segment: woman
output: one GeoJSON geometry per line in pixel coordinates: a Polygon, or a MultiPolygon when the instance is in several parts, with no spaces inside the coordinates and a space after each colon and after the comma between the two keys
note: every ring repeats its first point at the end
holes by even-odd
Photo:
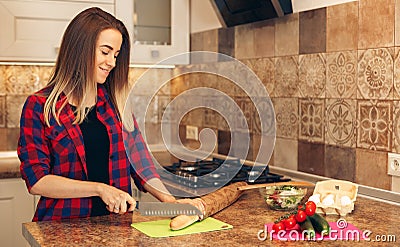
{"type": "MultiPolygon", "coordinates": [[[[121,214],[134,209],[136,202],[130,195],[131,191],[130,174],[138,187],[149,192],[161,201],[175,201],[174,197],[168,193],[159,178],[151,159],[141,134],[137,131],[131,133],[134,142],[130,148],[130,160],[139,161],[131,166],[123,145],[121,118],[121,104],[116,103],[124,100],[124,94],[128,86],[128,71],[130,48],[129,35],[123,23],[108,13],[98,8],[90,8],[78,14],[69,24],[64,34],[53,74],[46,87],[33,95],[28,97],[23,108],[20,124],[20,136],[18,144],[18,154],[21,162],[20,171],[30,193],[41,196],[33,221],[52,220],[102,215],[112,212],[121,214]]],[[[138,126],[134,120],[136,130],[138,126]]]]}

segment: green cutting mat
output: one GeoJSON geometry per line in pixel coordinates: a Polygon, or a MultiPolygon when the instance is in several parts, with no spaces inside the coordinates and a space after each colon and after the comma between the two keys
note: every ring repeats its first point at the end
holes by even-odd
{"type": "Polygon", "coordinates": [[[169,229],[169,225],[171,220],[169,219],[153,221],[146,222],[132,223],[131,226],[136,229],[140,231],[150,237],[164,237],[177,236],[197,233],[213,231],[220,230],[224,230],[233,228],[233,226],[218,220],[211,217],[209,217],[201,221],[195,223],[183,229],[175,231],[169,229]]]}

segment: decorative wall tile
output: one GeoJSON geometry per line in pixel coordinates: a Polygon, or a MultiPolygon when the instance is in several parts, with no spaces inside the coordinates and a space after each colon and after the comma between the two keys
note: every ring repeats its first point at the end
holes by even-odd
{"type": "Polygon", "coordinates": [[[231,143],[231,132],[229,131],[218,130],[218,134],[217,132],[218,138],[218,152],[219,154],[228,155],[230,149],[231,143]]]}
{"type": "Polygon", "coordinates": [[[277,57],[275,65],[276,69],[275,76],[275,84],[274,97],[296,97],[299,95],[298,88],[299,84],[298,77],[298,56],[289,56],[287,57],[277,57]]]}
{"type": "MultiPolygon", "coordinates": [[[[191,34],[191,51],[201,51],[218,52],[218,31],[219,30],[215,29],[214,30],[210,30],[202,32],[194,33],[191,34]]],[[[218,58],[217,56],[210,56],[210,53],[204,54],[198,53],[193,56],[191,56],[191,63],[199,63],[212,62],[216,62],[218,58]]]]}
{"type": "Polygon", "coordinates": [[[16,150],[17,148],[19,135],[20,133],[20,129],[18,128],[7,128],[6,130],[7,134],[6,138],[7,142],[6,143],[6,150],[16,150]]]}
{"type": "Polygon", "coordinates": [[[27,95],[17,95],[7,94],[6,97],[6,106],[7,118],[6,122],[7,124],[7,128],[18,128],[22,110],[24,104],[27,98],[27,95]]]}
{"type": "Polygon", "coordinates": [[[263,97],[254,97],[252,100],[252,104],[254,104],[254,109],[252,112],[252,133],[257,134],[262,134],[270,136],[276,136],[276,124],[274,108],[271,99],[263,97]],[[260,118],[259,113],[263,115],[260,118]]]}
{"type": "Polygon", "coordinates": [[[356,157],[356,148],[349,148],[326,145],[325,148],[325,171],[324,175],[327,177],[355,182],[356,157]]]}
{"type": "Polygon", "coordinates": [[[317,99],[299,99],[299,140],[305,140],[311,142],[324,142],[324,135],[325,137],[324,126],[325,126],[324,121],[325,105],[323,99],[317,99]]]}
{"type": "Polygon", "coordinates": [[[329,53],[326,54],[326,97],[333,98],[356,98],[357,86],[357,79],[356,75],[357,67],[357,51],[343,51],[345,52],[329,53]]]}
{"type": "Polygon", "coordinates": [[[395,51],[394,70],[394,94],[393,98],[396,99],[400,99],[400,48],[396,46],[395,51]]]}
{"type": "Polygon", "coordinates": [[[299,74],[299,92],[302,97],[311,97],[324,98],[325,96],[326,75],[325,54],[312,54],[310,55],[300,55],[299,74]]]}
{"type": "Polygon", "coordinates": [[[393,104],[393,113],[394,111],[393,118],[393,143],[392,152],[399,153],[400,153],[400,101],[394,101],[393,104]]]}
{"type": "Polygon", "coordinates": [[[203,96],[203,103],[205,107],[203,113],[204,111],[204,115],[203,126],[206,127],[213,128],[217,128],[218,126],[219,119],[219,115],[216,110],[216,104],[220,103],[222,101],[216,96],[211,95],[209,96],[203,96]]]}
{"type": "Polygon", "coordinates": [[[128,79],[130,86],[132,87],[136,82],[147,70],[148,69],[134,68],[129,68],[128,79]]]}
{"type": "Polygon", "coordinates": [[[276,19],[271,19],[264,21],[256,22],[252,24],[254,32],[254,45],[255,57],[273,57],[274,55],[275,37],[275,29],[274,20],[276,19]]]}
{"type": "Polygon", "coordinates": [[[185,115],[184,116],[181,121],[181,124],[188,125],[198,126],[199,127],[204,125],[203,120],[204,113],[204,109],[194,109],[190,111],[185,115]]]}
{"type": "Polygon", "coordinates": [[[255,73],[266,89],[270,97],[274,94],[273,93],[275,85],[275,66],[274,59],[272,58],[258,58],[256,59],[248,59],[246,63],[245,64],[255,73]]]}
{"type": "Polygon", "coordinates": [[[356,147],[356,124],[357,120],[356,115],[356,100],[332,99],[326,99],[326,120],[325,127],[326,133],[325,137],[326,143],[339,146],[356,147]]]}
{"type": "Polygon", "coordinates": [[[11,150],[7,148],[7,142],[9,141],[7,137],[7,128],[0,128],[0,151],[7,151],[11,150]]]}
{"type": "Polygon", "coordinates": [[[298,141],[296,140],[292,140],[280,138],[276,138],[274,153],[274,165],[280,167],[297,171],[298,167],[298,141]]]}
{"type": "Polygon", "coordinates": [[[298,55],[299,53],[299,13],[285,15],[284,16],[276,19],[275,22],[275,56],[279,56],[298,55]]]}
{"type": "MultiPolygon", "coordinates": [[[[395,35],[395,46],[399,46],[400,44],[400,1],[395,1],[395,27],[394,31],[395,35]]],[[[400,191],[400,187],[399,185],[399,189],[400,191]]]]}
{"type": "Polygon", "coordinates": [[[320,144],[307,142],[299,141],[298,146],[298,170],[301,171],[317,175],[324,176],[325,168],[325,144],[320,144]]]}
{"type": "Polygon", "coordinates": [[[204,41],[203,37],[204,32],[197,32],[195,33],[191,33],[190,36],[190,51],[202,51],[203,49],[203,41],[204,41]]]}
{"type": "Polygon", "coordinates": [[[55,67],[49,66],[39,66],[39,88],[41,88],[45,87],[48,83],[53,72],[54,68],[55,67]]]}
{"type": "Polygon", "coordinates": [[[172,99],[170,96],[164,95],[158,95],[160,96],[156,96],[155,104],[153,109],[157,109],[158,117],[157,116],[158,121],[156,122],[160,123],[164,123],[164,122],[168,123],[173,122],[177,122],[178,120],[175,114],[175,110],[172,105],[170,103],[172,99]],[[167,107],[169,108],[169,111],[166,111],[167,107]]]}
{"type": "Polygon", "coordinates": [[[373,150],[390,151],[392,146],[391,144],[392,140],[392,131],[390,127],[392,124],[392,102],[386,101],[378,101],[358,101],[357,118],[358,125],[357,138],[357,147],[369,149],[373,150]]]}
{"type": "Polygon", "coordinates": [[[360,184],[382,189],[391,190],[391,176],[387,175],[387,152],[382,152],[362,149],[356,148],[356,171],[355,182],[360,184]]]}
{"type": "Polygon", "coordinates": [[[39,70],[39,66],[6,66],[4,73],[6,90],[6,94],[30,94],[35,91],[39,90],[40,86],[39,70]]]}
{"type": "Polygon", "coordinates": [[[200,65],[200,71],[202,72],[199,77],[199,84],[203,87],[211,88],[225,92],[226,91],[228,91],[232,93],[231,88],[226,88],[222,85],[219,84],[218,79],[218,63],[206,63],[200,65]]]}
{"type": "Polygon", "coordinates": [[[253,29],[251,24],[245,24],[247,25],[243,25],[235,26],[235,58],[240,59],[250,58],[254,58],[255,56],[254,41],[254,29],[253,29]]]}
{"type": "Polygon", "coordinates": [[[382,0],[378,1],[374,0],[363,0],[359,2],[359,35],[358,48],[362,49],[380,47],[389,47],[394,45],[394,25],[395,4],[395,0],[382,0]],[[384,32],[382,28],[382,27],[384,27],[384,32]]]}
{"type": "MultiPolygon", "coordinates": [[[[235,56],[235,31],[234,27],[230,27],[232,28],[222,28],[218,29],[218,52],[233,57],[235,56]]],[[[221,58],[223,57],[218,57],[221,58]]]]}
{"type": "Polygon", "coordinates": [[[357,97],[364,99],[393,99],[393,58],[392,56],[394,52],[392,48],[381,48],[379,49],[372,49],[359,51],[358,60],[358,93],[357,97]]]}
{"type": "Polygon", "coordinates": [[[327,41],[326,48],[328,52],[335,51],[356,50],[358,45],[358,1],[353,2],[331,6],[327,7],[327,41]]]}
{"type": "Polygon", "coordinates": [[[318,9],[299,13],[299,54],[320,53],[326,51],[326,8],[322,8],[318,9]]]}
{"type": "Polygon", "coordinates": [[[263,164],[273,165],[274,161],[273,160],[273,154],[275,139],[274,137],[264,135],[252,134],[251,136],[252,144],[251,142],[252,148],[251,147],[253,159],[252,160],[258,163],[263,164]]]}
{"type": "Polygon", "coordinates": [[[298,139],[298,128],[299,124],[298,107],[298,102],[297,98],[273,98],[274,105],[276,118],[276,137],[282,137],[291,139],[296,140],[298,139]]]}
{"type": "Polygon", "coordinates": [[[253,139],[251,134],[240,131],[233,131],[235,132],[231,132],[232,136],[232,144],[230,148],[231,155],[232,153],[234,157],[242,159],[247,159],[245,158],[252,160],[253,158],[253,150],[252,139],[253,139]]]}
{"type": "Polygon", "coordinates": [[[217,84],[225,88],[224,92],[231,96],[245,96],[245,94],[242,90],[237,84],[242,83],[247,81],[247,78],[241,78],[246,76],[246,72],[244,76],[240,73],[237,73],[237,69],[236,61],[229,61],[227,62],[222,62],[218,63],[217,70],[218,77],[217,78],[217,84]]]}
{"type": "Polygon", "coordinates": [[[6,79],[5,74],[6,66],[4,66],[0,65],[0,94],[5,94],[6,92],[6,79]]]}
{"type": "Polygon", "coordinates": [[[237,84],[240,91],[236,91],[236,94],[240,96],[258,96],[263,92],[260,89],[263,87],[258,78],[255,74],[250,68],[252,65],[250,64],[252,60],[253,59],[245,59],[240,61],[244,64],[238,63],[237,63],[233,66],[234,70],[230,72],[232,76],[232,79],[231,77],[233,83],[237,84]],[[257,85],[261,86],[259,87],[255,86],[257,85]],[[243,64],[245,65],[247,66],[243,66],[243,64]]]}
{"type": "Polygon", "coordinates": [[[173,76],[172,75],[172,70],[170,69],[156,69],[155,72],[155,76],[154,81],[157,81],[157,84],[160,85],[157,92],[158,95],[170,95],[171,88],[170,87],[170,81],[173,76]]]}
{"type": "Polygon", "coordinates": [[[253,112],[255,109],[249,97],[235,97],[234,99],[236,103],[237,103],[241,110],[241,112],[236,112],[235,115],[235,125],[234,130],[239,131],[247,131],[252,132],[252,124],[253,112]]]}
{"type": "Polygon", "coordinates": [[[188,89],[188,84],[186,79],[187,77],[184,73],[186,72],[184,67],[182,66],[178,66],[174,69],[173,70],[173,78],[170,82],[171,95],[174,96],[178,95],[188,89]]]}
{"type": "Polygon", "coordinates": [[[6,96],[4,95],[0,95],[0,128],[2,128],[6,127],[6,96]]]}
{"type": "Polygon", "coordinates": [[[212,30],[204,31],[203,38],[203,50],[213,52],[218,52],[218,31],[219,30],[216,29],[212,30]]]}
{"type": "Polygon", "coordinates": [[[148,145],[155,144],[159,144],[163,143],[163,137],[161,131],[161,124],[159,123],[146,123],[145,126],[145,131],[142,131],[142,135],[148,145]]]}

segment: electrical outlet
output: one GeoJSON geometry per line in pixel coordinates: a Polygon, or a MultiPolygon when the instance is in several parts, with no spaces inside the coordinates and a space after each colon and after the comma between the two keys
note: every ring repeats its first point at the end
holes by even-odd
{"type": "Polygon", "coordinates": [[[190,125],[186,126],[186,139],[198,140],[198,127],[194,126],[188,126],[190,125]]]}
{"type": "Polygon", "coordinates": [[[400,176],[400,154],[394,153],[388,153],[388,175],[399,176],[400,176]]]}

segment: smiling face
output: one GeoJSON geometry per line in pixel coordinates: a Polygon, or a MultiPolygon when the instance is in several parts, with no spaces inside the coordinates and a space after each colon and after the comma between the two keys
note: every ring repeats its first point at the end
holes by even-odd
{"type": "Polygon", "coordinates": [[[111,70],[116,66],[116,59],[119,53],[121,47],[122,41],[122,36],[120,32],[114,29],[106,29],[101,32],[98,37],[96,45],[95,66],[94,77],[97,83],[104,83],[111,70]]]}

